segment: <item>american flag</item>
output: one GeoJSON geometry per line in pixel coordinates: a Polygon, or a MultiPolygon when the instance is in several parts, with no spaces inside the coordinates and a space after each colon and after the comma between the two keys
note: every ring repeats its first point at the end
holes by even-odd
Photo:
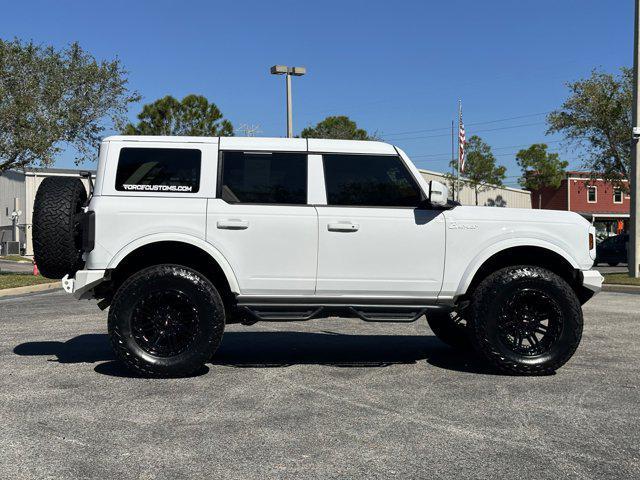
{"type": "Polygon", "coordinates": [[[459,146],[459,170],[462,174],[464,172],[465,164],[465,141],[466,143],[465,130],[464,125],[462,119],[462,108],[460,104],[459,115],[459,136],[458,140],[459,146]]]}

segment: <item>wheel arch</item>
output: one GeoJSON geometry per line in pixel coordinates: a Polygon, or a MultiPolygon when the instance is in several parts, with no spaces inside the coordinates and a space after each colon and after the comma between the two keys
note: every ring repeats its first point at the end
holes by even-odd
{"type": "Polygon", "coordinates": [[[456,297],[462,296],[471,293],[480,282],[490,274],[504,267],[523,264],[544,267],[554,272],[567,281],[577,293],[581,295],[581,285],[579,276],[580,268],[574,258],[561,248],[553,244],[535,239],[537,241],[517,244],[497,244],[479,254],[467,268],[460,282],[456,293],[456,297]]]}
{"type": "Polygon", "coordinates": [[[121,249],[112,259],[107,268],[116,278],[137,268],[149,266],[161,263],[173,263],[183,265],[200,271],[213,280],[224,281],[223,287],[233,294],[239,294],[240,290],[236,275],[223,254],[212,245],[201,239],[188,235],[170,235],[158,234],[143,237],[131,242],[121,249]]]}

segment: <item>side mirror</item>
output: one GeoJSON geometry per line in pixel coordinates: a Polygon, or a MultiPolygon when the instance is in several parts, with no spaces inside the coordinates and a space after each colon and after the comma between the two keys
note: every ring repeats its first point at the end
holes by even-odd
{"type": "Polygon", "coordinates": [[[443,184],[432,179],[429,183],[429,201],[432,205],[441,206],[446,206],[448,199],[448,188],[443,184]]]}

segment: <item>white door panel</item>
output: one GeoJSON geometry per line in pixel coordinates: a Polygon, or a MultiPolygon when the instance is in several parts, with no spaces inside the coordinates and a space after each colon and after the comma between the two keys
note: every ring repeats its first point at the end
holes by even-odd
{"type": "Polygon", "coordinates": [[[221,252],[232,266],[239,283],[242,294],[265,295],[312,295],[315,290],[315,280],[317,264],[318,224],[316,209],[312,206],[261,205],[249,204],[230,204],[220,199],[210,199],[208,204],[207,225],[207,240],[221,252]]]}
{"type": "Polygon", "coordinates": [[[441,287],[443,275],[445,252],[445,226],[442,212],[438,211],[403,208],[382,208],[326,207],[318,206],[319,232],[318,274],[316,292],[320,296],[342,295],[410,296],[436,298],[441,287]]]}

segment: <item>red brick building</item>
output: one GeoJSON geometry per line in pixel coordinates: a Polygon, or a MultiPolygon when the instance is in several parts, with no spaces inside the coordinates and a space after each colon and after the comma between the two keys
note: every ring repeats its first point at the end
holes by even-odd
{"type": "Polygon", "coordinates": [[[588,172],[568,171],[559,188],[546,188],[532,192],[532,207],[537,208],[572,211],[578,213],[594,224],[599,231],[604,231],[610,234],[620,233],[628,229],[630,206],[630,197],[628,193],[600,179],[591,180],[588,172]]]}

